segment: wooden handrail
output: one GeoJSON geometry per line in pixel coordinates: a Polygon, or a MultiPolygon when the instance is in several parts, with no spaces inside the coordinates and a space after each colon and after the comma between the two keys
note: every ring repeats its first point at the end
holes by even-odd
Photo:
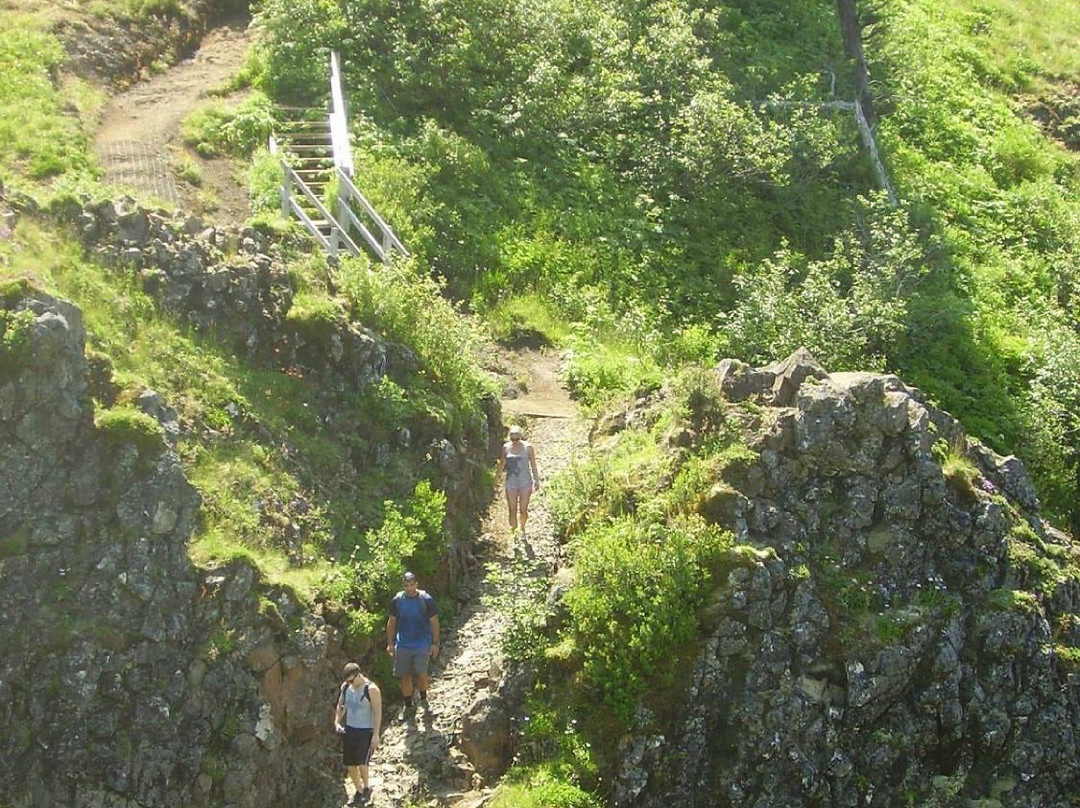
{"type": "MultiPolygon", "coordinates": [[[[285,161],[281,160],[285,178],[284,189],[294,184],[329,225],[335,236],[343,241],[346,248],[353,256],[359,255],[361,251],[345,230],[305,183],[285,161]]],[[[318,228],[291,194],[286,191],[283,197],[283,204],[287,204],[289,210],[297,216],[308,231],[332,254],[336,254],[335,246],[318,228]]]]}
{"type": "Polygon", "coordinates": [[[410,253],[405,247],[389,225],[384,220],[357,187],[348,175],[339,170],[337,177],[341,186],[345,188],[350,198],[355,199],[374,222],[384,238],[384,242],[396,249],[405,257],[409,257],[410,253]]]}
{"type": "Polygon", "coordinates": [[[335,50],[331,54],[331,94],[332,104],[329,120],[335,166],[338,170],[345,171],[348,175],[352,176],[354,168],[348,134],[347,114],[342,86],[339,56],[335,50]]]}
{"type": "Polygon", "coordinates": [[[336,216],[331,214],[306,183],[299,173],[288,164],[276,139],[272,134],[267,142],[270,152],[278,156],[284,173],[281,191],[283,216],[295,215],[305,227],[330,254],[336,254],[340,242],[352,255],[359,255],[361,251],[349,234],[350,227],[355,227],[380,261],[389,262],[389,251],[394,248],[407,258],[410,254],[398,237],[359,190],[353,180],[354,166],[348,134],[348,123],[339,54],[332,52],[330,58],[330,75],[331,107],[328,118],[334,166],[334,175],[338,184],[336,205],[338,211],[336,216]],[[294,185],[306,198],[331,229],[329,236],[321,232],[304,209],[297,201],[292,191],[294,185]],[[365,224],[350,205],[354,200],[374,225],[373,229],[365,224]]]}

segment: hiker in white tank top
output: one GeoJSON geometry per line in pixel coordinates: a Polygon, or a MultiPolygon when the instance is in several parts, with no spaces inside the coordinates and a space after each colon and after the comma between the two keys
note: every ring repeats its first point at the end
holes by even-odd
{"type": "Polygon", "coordinates": [[[528,518],[528,508],[531,495],[538,489],[540,480],[536,460],[536,453],[532,444],[524,440],[522,427],[513,424],[508,431],[509,440],[503,445],[498,464],[505,472],[505,491],[508,509],[509,523],[512,532],[525,531],[528,518]]]}

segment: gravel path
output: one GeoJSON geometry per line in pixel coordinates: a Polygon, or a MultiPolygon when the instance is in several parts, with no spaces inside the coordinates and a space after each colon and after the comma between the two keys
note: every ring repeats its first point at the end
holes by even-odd
{"type": "MultiPolygon", "coordinates": [[[[413,721],[399,720],[390,712],[391,724],[384,729],[382,746],[372,761],[373,805],[379,808],[419,805],[479,808],[490,798],[490,789],[474,771],[459,745],[460,722],[476,699],[497,685],[503,668],[498,639],[506,628],[506,617],[485,605],[484,596],[495,591],[490,575],[482,574],[464,583],[457,599],[463,605],[456,618],[443,627],[441,657],[434,667],[429,695],[433,716],[425,717],[421,710],[413,721]]],[[[516,360],[526,363],[530,378],[538,375],[551,381],[547,384],[534,384],[508,408],[518,413],[528,411],[530,416],[515,415],[517,421],[525,420],[527,437],[535,446],[542,479],[549,479],[568,466],[587,443],[588,424],[576,416],[573,404],[557,382],[557,359],[532,353],[516,360]]],[[[503,573],[512,569],[515,551],[527,558],[533,575],[547,577],[554,571],[558,550],[547,497],[543,485],[532,499],[527,537],[511,541],[501,488],[486,517],[478,543],[481,572],[490,563],[503,573]]]]}
{"type": "MultiPolygon", "coordinates": [[[[133,86],[112,98],[106,106],[92,148],[104,170],[107,181],[124,186],[148,203],[163,202],[182,205],[188,211],[213,213],[217,223],[242,223],[251,213],[245,183],[237,178],[237,166],[227,157],[203,159],[182,145],[181,124],[192,112],[208,103],[208,94],[223,85],[242,68],[251,39],[247,18],[242,16],[229,19],[208,32],[195,53],[160,74],[133,86]],[[173,163],[186,160],[199,173],[198,186],[176,180],[173,163]]],[[[229,107],[239,102],[243,92],[220,101],[229,107]]]]}

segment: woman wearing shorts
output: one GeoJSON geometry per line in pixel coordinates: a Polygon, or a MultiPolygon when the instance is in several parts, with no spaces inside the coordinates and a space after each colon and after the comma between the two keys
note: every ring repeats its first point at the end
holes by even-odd
{"type": "Polygon", "coordinates": [[[539,481],[535,450],[531,443],[524,440],[523,431],[519,425],[512,425],[508,431],[509,440],[503,445],[500,457],[500,464],[505,470],[505,490],[511,531],[516,533],[519,529],[524,534],[528,517],[528,506],[532,493],[538,489],[539,481]]]}

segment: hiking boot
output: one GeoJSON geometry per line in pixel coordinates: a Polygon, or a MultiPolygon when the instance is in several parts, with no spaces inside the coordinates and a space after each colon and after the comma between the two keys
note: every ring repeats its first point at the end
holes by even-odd
{"type": "Polygon", "coordinates": [[[408,699],[402,707],[399,720],[404,721],[412,721],[415,715],[415,708],[412,699],[408,699]]]}
{"type": "Polygon", "coordinates": [[[372,788],[366,785],[360,793],[360,805],[365,805],[370,802],[372,794],[372,788]]]}
{"type": "Polygon", "coordinates": [[[420,702],[420,706],[423,711],[424,717],[426,721],[429,721],[435,717],[434,711],[430,705],[426,696],[421,698],[420,702]]]}

